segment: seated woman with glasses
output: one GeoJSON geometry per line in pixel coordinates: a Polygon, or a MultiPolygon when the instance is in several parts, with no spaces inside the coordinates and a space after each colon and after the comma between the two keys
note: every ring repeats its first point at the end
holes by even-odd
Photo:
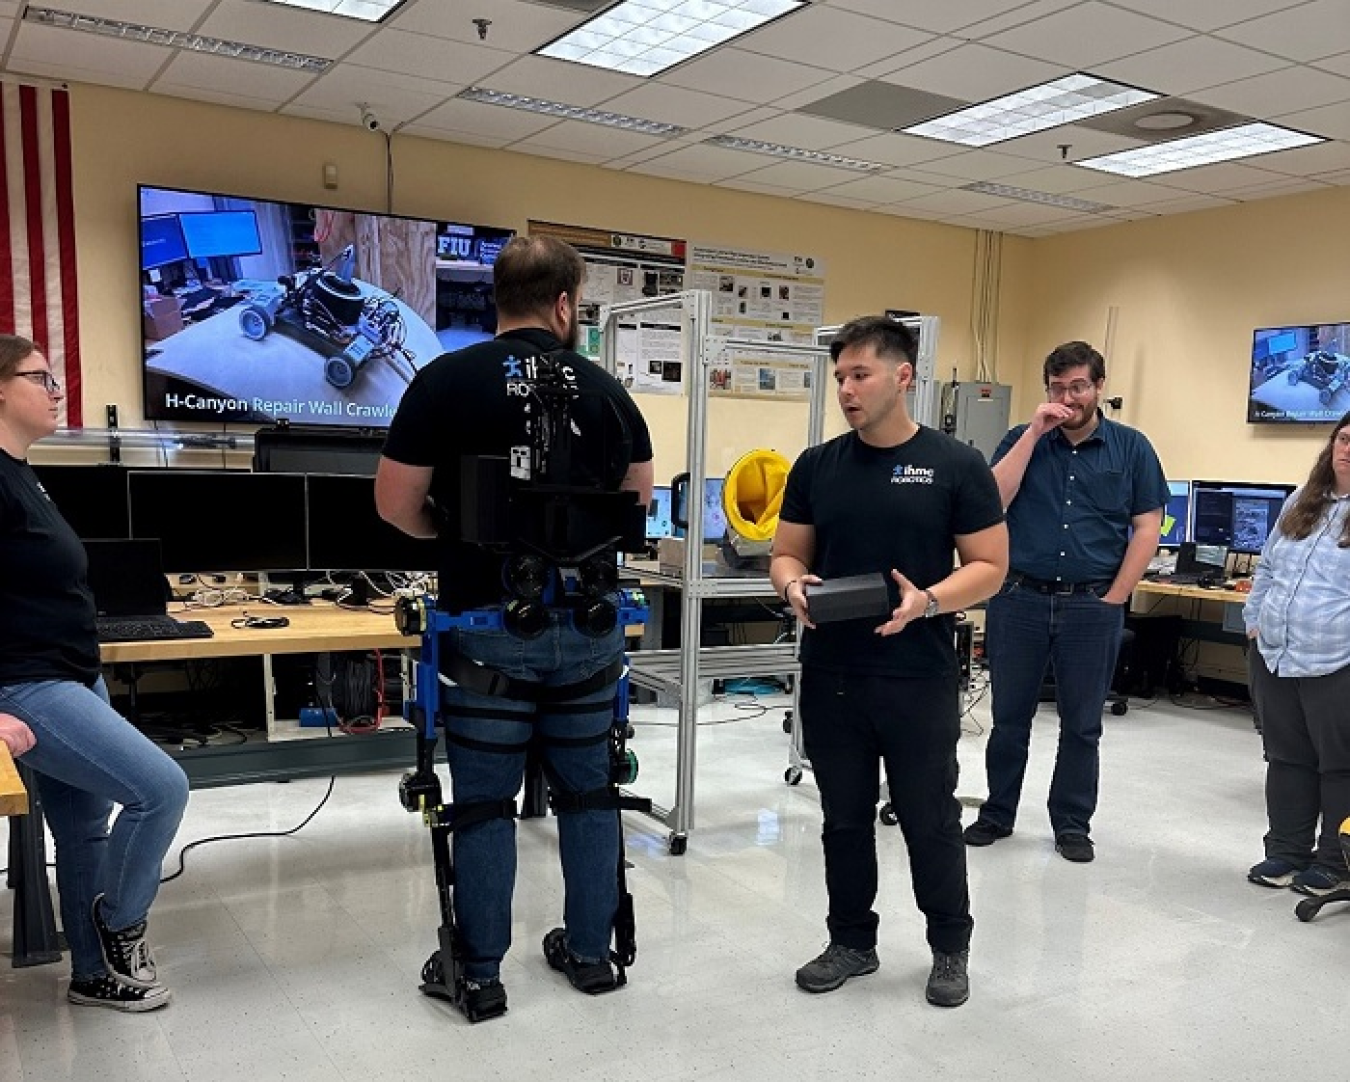
{"type": "Polygon", "coordinates": [[[0,738],[15,758],[36,774],[37,788],[54,841],[62,923],[71,950],[72,974],[66,997],[71,1003],[140,1012],[166,1005],[170,990],[161,982],[145,938],[147,913],[158,891],[162,863],[185,809],[189,785],[180,766],[111,708],[101,671],[93,598],[85,582],[87,562],[83,546],[41,486],[25,458],[32,444],[56,430],[62,393],[45,357],[29,339],[0,333],[0,738]],[[111,830],[108,824],[115,804],[122,807],[111,830]]]}

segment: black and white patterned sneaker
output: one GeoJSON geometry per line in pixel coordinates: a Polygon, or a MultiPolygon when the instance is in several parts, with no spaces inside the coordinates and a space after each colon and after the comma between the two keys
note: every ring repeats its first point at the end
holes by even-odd
{"type": "Polygon", "coordinates": [[[92,978],[71,980],[67,996],[69,1002],[77,1005],[98,1006],[131,1013],[147,1012],[167,1005],[171,999],[171,991],[163,984],[148,988],[133,987],[109,975],[105,974],[92,978]]]}
{"type": "Polygon", "coordinates": [[[158,983],[157,972],[146,938],[147,922],[143,920],[126,929],[114,931],[105,924],[100,912],[103,895],[99,894],[93,902],[93,920],[98,936],[104,962],[111,974],[132,987],[146,989],[155,988],[158,983]]]}

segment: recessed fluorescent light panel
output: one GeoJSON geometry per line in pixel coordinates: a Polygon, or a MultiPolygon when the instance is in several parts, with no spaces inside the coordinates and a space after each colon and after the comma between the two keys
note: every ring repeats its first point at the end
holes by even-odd
{"type": "Polygon", "coordinates": [[[28,5],[23,18],[36,24],[87,32],[124,40],[182,49],[316,73],[326,71],[333,63],[332,59],[289,52],[174,30],[28,5]]]}
{"type": "Polygon", "coordinates": [[[652,76],[807,5],[804,0],[624,0],[536,51],[540,55],[642,76],[652,76]]]}
{"type": "Polygon", "coordinates": [[[872,172],[890,168],[883,164],[861,160],[835,154],[727,135],[719,135],[703,141],[708,145],[800,161],[837,167],[862,172],[872,172]]]}
{"type": "Polygon", "coordinates": [[[1115,83],[1082,73],[1075,74],[901,129],[906,133],[974,147],[980,147],[1060,126],[1155,99],[1161,95],[1115,83]]]}
{"type": "Polygon", "coordinates": [[[1059,207],[1086,213],[1103,213],[1116,208],[1112,206],[1093,202],[1066,195],[1025,189],[996,183],[981,181],[962,186],[962,190],[997,196],[1049,206],[1059,207]]]}
{"type": "Polygon", "coordinates": [[[659,137],[669,137],[685,133],[686,129],[680,126],[621,114],[475,87],[469,87],[456,95],[457,99],[517,109],[553,117],[562,120],[574,120],[602,125],[659,137]]]}
{"type": "Polygon", "coordinates": [[[1252,123],[1078,161],[1074,165],[1133,178],[1154,175],[1326,142],[1323,138],[1264,123],[1252,123]]]}
{"type": "Polygon", "coordinates": [[[269,3],[341,16],[374,23],[380,22],[394,10],[402,5],[406,0],[259,0],[269,3]]]}

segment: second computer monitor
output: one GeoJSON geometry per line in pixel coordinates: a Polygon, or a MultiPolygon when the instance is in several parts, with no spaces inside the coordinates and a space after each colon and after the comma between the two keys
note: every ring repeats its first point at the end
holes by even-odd
{"type": "Polygon", "coordinates": [[[1294,489],[1294,485],[1196,480],[1192,484],[1192,537],[1198,544],[1226,545],[1233,554],[1258,555],[1277,522],[1284,502],[1294,489]]]}
{"type": "Polygon", "coordinates": [[[164,470],[132,471],[128,477],[131,537],[160,539],[165,570],[172,573],[215,571],[246,572],[304,569],[307,561],[306,536],[305,476],[299,474],[164,470]]]}
{"type": "Polygon", "coordinates": [[[43,487],[65,520],[82,540],[129,538],[128,468],[113,464],[34,465],[33,469],[43,487]]]}
{"type": "Polygon", "coordinates": [[[437,571],[437,546],[434,541],[414,539],[381,519],[376,510],[374,499],[374,481],[371,477],[310,474],[307,479],[308,565],[310,570],[387,571],[437,571]]]}
{"type": "Polygon", "coordinates": [[[1189,540],[1191,485],[1189,481],[1168,481],[1169,497],[1164,512],[1159,541],[1159,548],[1176,548],[1182,543],[1189,540]]]}

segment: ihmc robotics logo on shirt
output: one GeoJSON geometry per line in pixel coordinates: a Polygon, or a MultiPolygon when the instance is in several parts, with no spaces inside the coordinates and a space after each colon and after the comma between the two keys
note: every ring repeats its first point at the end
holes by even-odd
{"type": "Polygon", "coordinates": [[[907,465],[903,466],[897,465],[893,470],[891,484],[933,484],[935,479],[935,471],[931,468],[918,467],[907,465]]]}

